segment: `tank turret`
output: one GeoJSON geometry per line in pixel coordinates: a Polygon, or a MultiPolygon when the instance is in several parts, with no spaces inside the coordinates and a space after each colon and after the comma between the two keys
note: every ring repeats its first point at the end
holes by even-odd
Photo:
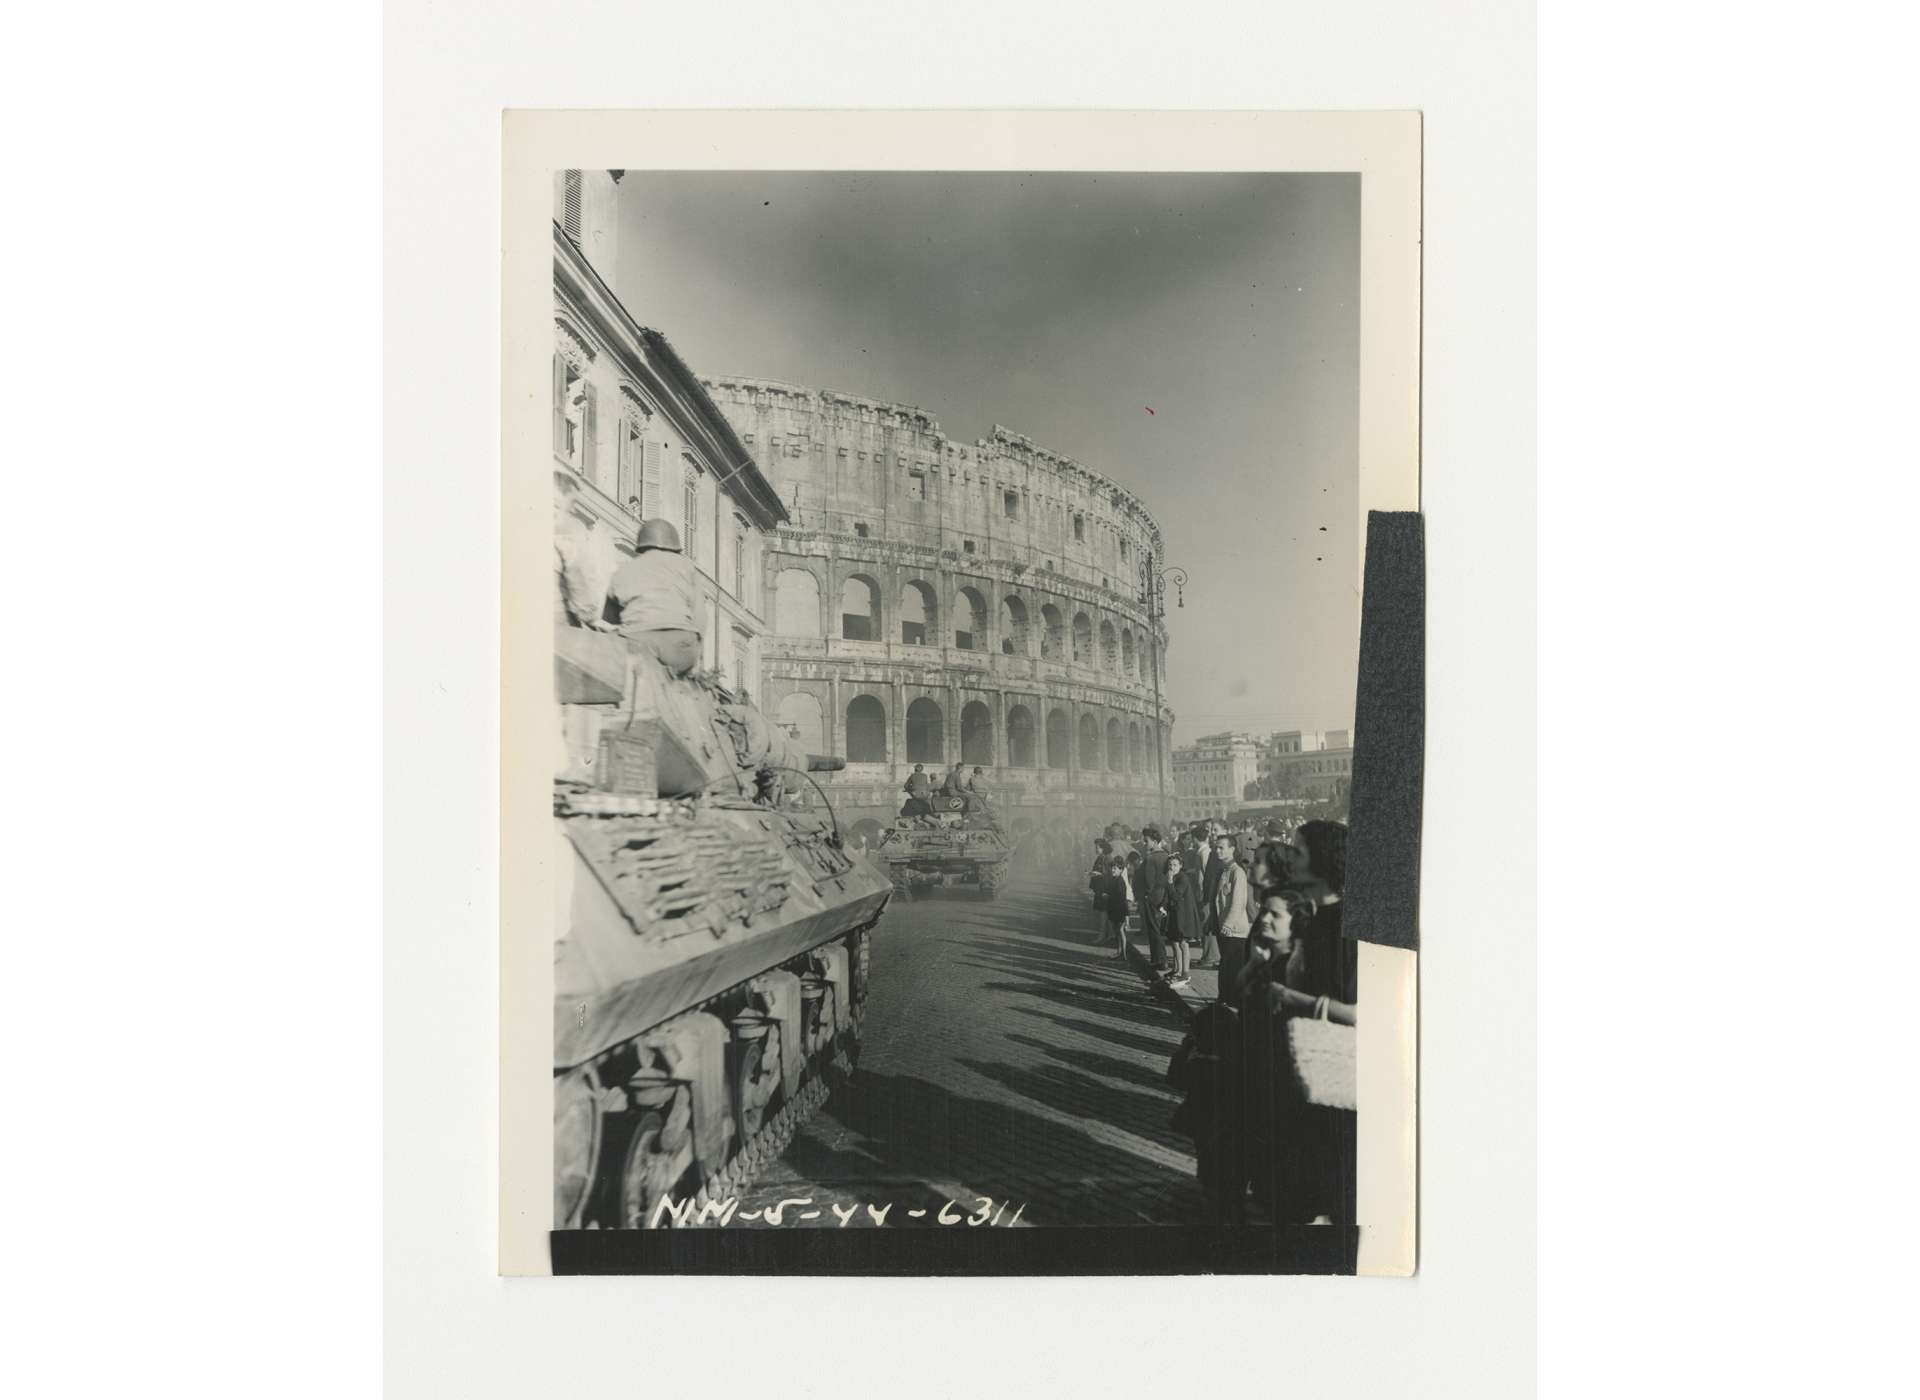
{"type": "Polygon", "coordinates": [[[810,754],[712,676],[681,677],[612,634],[566,625],[557,629],[556,686],[570,717],[570,761],[555,786],[566,907],[555,963],[555,1228],[642,1227],[686,1218],[673,1212],[736,1194],[779,1151],[857,1057],[867,989],[871,931],[892,895],[891,883],[875,864],[844,849],[830,805],[803,806],[813,773],[843,766],[837,757],[810,754]]]}

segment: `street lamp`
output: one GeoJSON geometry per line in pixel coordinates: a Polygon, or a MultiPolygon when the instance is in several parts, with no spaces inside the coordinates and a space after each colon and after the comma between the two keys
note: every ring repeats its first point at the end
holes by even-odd
{"type": "Polygon", "coordinates": [[[1164,820],[1168,817],[1165,784],[1165,768],[1163,732],[1164,722],[1157,648],[1158,632],[1164,619],[1166,590],[1169,583],[1174,586],[1177,608],[1184,609],[1184,588],[1188,580],[1188,573],[1178,566],[1156,571],[1150,558],[1145,567],[1139,601],[1148,609],[1150,664],[1154,682],[1155,704],[1154,740],[1160,804],[1159,820],[1164,820]]]}

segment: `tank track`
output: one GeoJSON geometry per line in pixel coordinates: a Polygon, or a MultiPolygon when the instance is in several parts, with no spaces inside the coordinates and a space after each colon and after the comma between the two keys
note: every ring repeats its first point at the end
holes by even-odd
{"type": "MultiPolygon", "coordinates": [[[[830,1097],[835,1087],[853,1074],[865,1018],[864,996],[851,1010],[847,1030],[819,1060],[809,1063],[807,1077],[796,1094],[784,1103],[748,1142],[739,1143],[723,1168],[694,1192],[695,1209],[683,1229],[696,1223],[699,1211],[712,1202],[722,1202],[749,1189],[760,1173],[779,1159],[796,1134],[830,1097]]],[[[655,1027],[654,1031],[665,1029],[686,1018],[725,1009],[737,999],[742,989],[736,986],[721,991],[655,1027]]],[[[869,940],[880,919],[876,918],[829,941],[846,944],[854,957],[862,939],[869,940]]],[[[619,1052],[616,1046],[600,1058],[619,1052]]],[[[865,974],[860,974],[863,992],[865,974]]]]}

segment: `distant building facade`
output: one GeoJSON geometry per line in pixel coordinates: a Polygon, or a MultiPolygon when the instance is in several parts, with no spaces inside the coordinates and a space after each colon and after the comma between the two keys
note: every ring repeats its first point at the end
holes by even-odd
{"type": "Polygon", "coordinates": [[[1223,819],[1244,802],[1246,788],[1258,780],[1265,746],[1254,734],[1224,732],[1197,739],[1193,744],[1175,749],[1172,755],[1175,815],[1183,820],[1223,819]]]}
{"type": "Polygon", "coordinates": [[[1271,735],[1260,758],[1254,796],[1261,798],[1297,798],[1343,800],[1350,788],[1352,755],[1350,730],[1341,729],[1321,732],[1281,731],[1271,735]]]}
{"type": "MultiPolygon", "coordinates": [[[[622,559],[631,557],[641,521],[663,519],[675,527],[699,580],[696,619],[704,639],[704,666],[721,673],[733,690],[750,695],[758,680],[766,621],[765,562],[774,530],[786,517],[780,499],[701,382],[659,332],[640,325],[609,287],[617,246],[616,187],[622,171],[566,171],[555,174],[553,245],[552,463],[557,547],[567,571],[587,598],[600,599],[622,559]]],[[[575,769],[590,771],[602,707],[565,706],[567,746],[575,769]]]]}
{"type": "Polygon", "coordinates": [[[924,409],[762,379],[718,376],[705,384],[749,451],[762,462],[791,519],[777,530],[763,568],[772,624],[762,648],[763,707],[808,747],[848,760],[827,786],[844,825],[856,830],[893,821],[915,762],[934,772],[956,761],[979,766],[1017,834],[1043,821],[1068,820],[1079,830],[1114,820],[1142,823],[1159,810],[1159,766],[1167,762],[1171,711],[1155,712],[1153,667],[1164,673],[1166,638],[1142,602],[1146,578],[1162,555],[1161,531],[1141,500],[1098,472],[1000,427],[973,444],[950,440],[924,409]]]}

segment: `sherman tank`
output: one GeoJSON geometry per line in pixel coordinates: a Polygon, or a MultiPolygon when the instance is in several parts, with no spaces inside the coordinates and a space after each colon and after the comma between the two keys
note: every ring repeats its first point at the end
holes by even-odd
{"type": "Polygon", "coordinates": [[[884,829],[874,855],[886,866],[893,888],[915,898],[942,886],[969,886],[979,889],[988,899],[994,898],[1006,876],[1016,846],[986,804],[977,801],[972,811],[963,810],[960,800],[935,797],[932,815],[900,816],[892,827],[884,829]]]}
{"type": "Polygon", "coordinates": [[[714,676],[683,678],[607,633],[562,627],[557,642],[559,696],[598,722],[597,753],[554,785],[565,913],[556,947],[554,1040],[555,1228],[636,1228],[687,1221],[683,1210],[735,1195],[770,1161],[852,1066],[858,1052],[868,981],[870,933],[894,893],[882,870],[845,849],[823,790],[818,810],[797,805],[812,772],[841,768],[841,759],[807,754],[714,676]]]}

